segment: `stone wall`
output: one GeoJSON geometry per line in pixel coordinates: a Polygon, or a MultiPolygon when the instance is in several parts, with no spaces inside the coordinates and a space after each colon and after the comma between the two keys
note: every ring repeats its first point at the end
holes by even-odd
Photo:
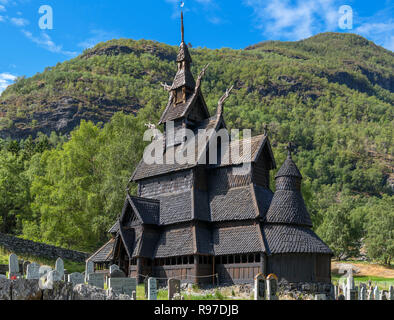
{"type": "Polygon", "coordinates": [[[81,252],[62,248],[54,246],[23,239],[16,237],[0,233],[0,246],[8,251],[18,254],[30,256],[35,256],[55,260],[60,257],[60,258],[72,261],[79,262],[83,262],[89,257],[88,253],[81,252]]]}

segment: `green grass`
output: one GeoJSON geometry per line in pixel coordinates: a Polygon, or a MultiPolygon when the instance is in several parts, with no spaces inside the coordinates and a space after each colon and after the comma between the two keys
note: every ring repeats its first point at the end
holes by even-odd
{"type": "MultiPolygon", "coordinates": [[[[55,266],[55,262],[56,260],[39,257],[36,256],[26,255],[17,254],[18,258],[26,261],[35,262],[41,265],[47,265],[52,267],[53,269],[55,266]]],[[[64,264],[64,268],[70,273],[77,272],[84,272],[85,270],[85,263],[76,262],[65,259],[63,259],[64,264]]],[[[4,248],[0,247],[0,264],[8,264],[8,260],[10,252],[4,248]]]]}
{"type": "MultiPolygon", "coordinates": [[[[368,281],[371,281],[373,285],[378,285],[379,288],[384,290],[388,290],[390,285],[394,285],[394,278],[388,278],[373,276],[359,276],[355,275],[353,276],[356,287],[357,286],[361,283],[368,283],[368,281]]],[[[339,280],[341,276],[342,275],[334,274],[332,276],[332,284],[337,285],[339,280]]]]}

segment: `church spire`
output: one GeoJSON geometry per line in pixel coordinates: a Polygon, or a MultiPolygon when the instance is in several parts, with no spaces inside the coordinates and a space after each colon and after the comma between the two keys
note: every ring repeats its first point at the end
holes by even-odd
{"type": "Polygon", "coordinates": [[[181,11],[181,42],[184,43],[184,24],[183,15],[183,11],[181,11]]]}

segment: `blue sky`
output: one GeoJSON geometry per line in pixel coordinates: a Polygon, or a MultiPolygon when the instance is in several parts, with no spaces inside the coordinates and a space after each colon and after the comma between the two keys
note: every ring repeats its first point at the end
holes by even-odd
{"type": "MultiPolygon", "coordinates": [[[[115,0],[0,0],[0,35],[1,39],[0,58],[0,92],[18,76],[31,76],[47,67],[74,57],[99,42],[115,38],[150,39],[173,45],[179,44],[180,40],[179,22],[180,10],[180,0],[115,0]],[[53,10],[53,30],[41,30],[38,23],[41,16],[38,9],[43,5],[50,5],[53,10]]],[[[364,1],[348,0],[191,0],[185,0],[185,40],[195,47],[221,48],[228,47],[237,49],[266,40],[300,40],[324,31],[350,32],[359,34],[390,50],[394,51],[394,7],[391,0],[364,1]],[[342,5],[349,5],[353,11],[353,27],[350,31],[340,29],[338,23],[341,17],[339,10],[342,5]]]]}

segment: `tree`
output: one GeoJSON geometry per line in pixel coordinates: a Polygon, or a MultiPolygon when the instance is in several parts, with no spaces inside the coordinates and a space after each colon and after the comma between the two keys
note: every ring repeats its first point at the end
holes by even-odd
{"type": "Polygon", "coordinates": [[[384,195],[382,199],[373,201],[373,204],[368,207],[368,211],[367,222],[365,226],[366,232],[365,243],[368,257],[382,262],[387,265],[391,265],[391,261],[394,256],[394,196],[384,195]]]}

